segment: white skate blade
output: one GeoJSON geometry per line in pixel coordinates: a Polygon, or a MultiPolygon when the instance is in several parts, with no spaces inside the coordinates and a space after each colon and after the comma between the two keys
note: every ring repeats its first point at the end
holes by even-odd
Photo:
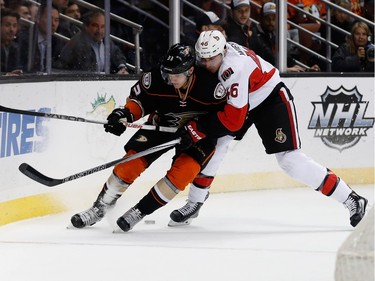
{"type": "Polygon", "coordinates": [[[185,226],[190,225],[193,220],[193,218],[189,218],[188,220],[181,222],[176,222],[172,220],[169,221],[168,226],[172,227],[181,226],[185,226]]]}
{"type": "Polygon", "coordinates": [[[66,229],[78,229],[74,227],[71,222],[66,226],[66,229]]]}
{"type": "Polygon", "coordinates": [[[89,228],[88,226],[80,228],[73,226],[74,225],[70,222],[66,227],[66,229],[72,230],[70,229],[75,230],[79,230],[89,228]]]}
{"type": "Polygon", "coordinates": [[[114,234],[123,233],[127,233],[125,232],[118,226],[117,227],[117,223],[116,225],[113,229],[112,233],[114,234]]]}

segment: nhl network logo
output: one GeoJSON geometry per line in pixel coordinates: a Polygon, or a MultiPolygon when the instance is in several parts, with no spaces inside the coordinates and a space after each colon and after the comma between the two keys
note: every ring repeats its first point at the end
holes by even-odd
{"type": "Polygon", "coordinates": [[[340,152],[357,144],[361,137],[367,136],[367,130],[373,127],[374,123],[374,118],[365,118],[365,115],[369,102],[362,101],[362,96],[355,87],[349,91],[342,86],[338,89],[334,90],[328,87],[323,95],[321,95],[321,102],[312,102],[314,109],[309,124],[308,129],[313,129],[315,132],[314,137],[318,137],[329,147],[339,150],[340,152]]]}

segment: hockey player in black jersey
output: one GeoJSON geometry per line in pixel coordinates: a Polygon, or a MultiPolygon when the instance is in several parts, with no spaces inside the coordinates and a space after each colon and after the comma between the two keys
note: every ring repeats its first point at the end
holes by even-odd
{"type": "MultiPolygon", "coordinates": [[[[117,220],[117,224],[124,232],[128,231],[145,216],[150,214],[166,204],[190,183],[196,177],[215,151],[216,139],[203,133],[202,128],[210,124],[199,124],[199,116],[208,113],[218,112],[223,109],[226,102],[226,93],[219,81],[217,76],[200,67],[195,67],[195,56],[193,48],[180,44],[175,44],[168,51],[159,68],[143,74],[139,81],[132,88],[124,108],[116,108],[107,118],[108,124],[104,126],[106,131],[119,136],[126,130],[123,120],[130,123],[148,115],[147,123],[152,125],[178,128],[177,133],[144,130],[139,129],[125,145],[126,157],[133,154],[180,137],[182,141],[176,147],[176,151],[170,168],[164,177],[157,182],[146,195],[133,207],[117,220]]],[[[104,217],[109,208],[113,208],[117,200],[143,171],[147,169],[155,160],[172,148],[167,148],[158,152],[127,162],[116,165],[92,207],[71,217],[73,227],[80,228],[93,225],[104,217]]]]}

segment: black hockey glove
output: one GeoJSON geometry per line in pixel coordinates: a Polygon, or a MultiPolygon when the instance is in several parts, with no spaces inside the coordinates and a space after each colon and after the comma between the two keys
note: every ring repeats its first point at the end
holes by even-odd
{"type": "Polygon", "coordinates": [[[190,156],[197,161],[200,165],[202,169],[206,166],[208,162],[213,155],[215,150],[216,144],[216,139],[205,138],[193,145],[188,149],[183,152],[190,156]]]}
{"type": "Polygon", "coordinates": [[[104,125],[105,131],[113,134],[119,136],[126,130],[126,126],[119,120],[121,119],[125,119],[127,123],[132,123],[134,118],[128,108],[117,108],[113,110],[111,114],[107,117],[108,122],[109,123],[104,125]]]}
{"type": "Polygon", "coordinates": [[[203,139],[206,137],[206,134],[201,131],[196,121],[192,120],[193,121],[190,121],[184,126],[179,129],[178,128],[177,134],[181,139],[181,141],[177,148],[180,150],[185,150],[189,148],[194,144],[203,139]]]}

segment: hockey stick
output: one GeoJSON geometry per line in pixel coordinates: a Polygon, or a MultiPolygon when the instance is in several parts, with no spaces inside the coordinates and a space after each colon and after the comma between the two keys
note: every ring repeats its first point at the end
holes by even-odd
{"type": "Polygon", "coordinates": [[[50,187],[53,187],[60,184],[75,180],[85,176],[91,175],[92,174],[103,170],[121,163],[127,162],[132,160],[164,149],[169,148],[179,143],[180,143],[181,139],[180,138],[158,145],[132,155],[115,160],[95,167],[75,174],[69,176],[61,179],[55,179],[44,175],[26,163],[22,163],[19,167],[20,172],[32,179],[40,183],[50,187]]]}
{"type": "MultiPolygon", "coordinates": [[[[5,107],[0,105],[0,111],[5,112],[34,116],[41,117],[56,119],[72,121],[79,122],[83,122],[97,124],[107,124],[107,121],[100,121],[87,119],[80,117],[51,113],[39,112],[29,111],[17,109],[5,107]]],[[[176,132],[177,128],[159,126],[139,124],[133,123],[129,123],[123,122],[123,123],[126,127],[131,128],[149,130],[155,130],[165,132],[176,132]]]]}

